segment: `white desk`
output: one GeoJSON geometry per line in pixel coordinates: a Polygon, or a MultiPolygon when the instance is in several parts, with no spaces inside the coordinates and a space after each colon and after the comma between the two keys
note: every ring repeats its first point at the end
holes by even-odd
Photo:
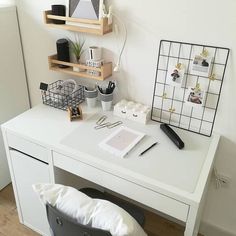
{"type": "MultiPolygon", "coordinates": [[[[29,226],[40,233],[47,234],[47,230],[41,229],[33,222],[29,222],[24,219],[24,208],[21,203],[24,199],[19,190],[23,180],[20,181],[16,174],[19,165],[14,163],[17,158],[11,148],[16,149],[48,164],[48,181],[54,182],[54,167],[58,167],[127,197],[173,217],[186,223],[185,236],[197,235],[206,190],[220,136],[215,134],[210,138],[177,129],[178,133],[185,143],[185,149],[179,150],[159,128],[159,123],[151,122],[146,126],[123,119],[124,125],[146,134],[145,138],[124,158],[117,158],[97,146],[101,141],[116,129],[108,129],[94,130],[95,123],[101,115],[93,112],[85,112],[85,120],[70,122],[66,112],[54,109],[43,105],[39,105],[3,125],[3,132],[17,204],[21,222],[29,226]],[[156,140],[160,143],[141,157],[137,155],[156,140]]],[[[121,119],[112,115],[112,113],[107,113],[108,119],[113,122],[121,119]]],[[[27,171],[27,167],[23,166],[21,172],[27,171]]],[[[31,191],[31,185],[28,189],[26,182],[27,191],[31,191]]],[[[36,172],[32,171],[33,177],[36,172]]]]}

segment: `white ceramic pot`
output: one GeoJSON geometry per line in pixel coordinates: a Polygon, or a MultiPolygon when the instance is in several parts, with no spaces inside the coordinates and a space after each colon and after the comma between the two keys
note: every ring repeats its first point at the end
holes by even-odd
{"type": "Polygon", "coordinates": [[[97,89],[90,90],[85,88],[84,91],[84,93],[88,107],[91,108],[95,107],[97,103],[98,92],[97,89]]]}

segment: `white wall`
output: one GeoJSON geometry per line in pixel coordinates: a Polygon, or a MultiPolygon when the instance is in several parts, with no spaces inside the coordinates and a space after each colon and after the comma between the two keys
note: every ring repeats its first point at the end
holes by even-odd
{"type": "MultiPolygon", "coordinates": [[[[118,96],[123,96],[151,105],[158,46],[161,39],[167,39],[228,47],[232,49],[224,84],[215,126],[215,130],[221,133],[223,137],[218,150],[216,164],[219,171],[231,177],[231,182],[228,188],[217,190],[211,185],[205,210],[203,220],[207,224],[215,226],[236,235],[236,173],[235,169],[236,163],[236,108],[234,104],[236,83],[236,60],[234,52],[236,51],[236,16],[235,12],[236,6],[236,0],[228,0],[220,1],[210,0],[206,1],[202,0],[195,1],[183,0],[176,1],[146,0],[110,0],[114,7],[116,14],[122,17],[128,28],[128,39],[122,62],[123,71],[113,76],[119,82],[118,96]]],[[[66,75],[48,71],[47,56],[55,53],[55,39],[66,36],[74,37],[72,33],[46,28],[42,19],[42,11],[50,8],[50,4],[64,3],[63,0],[54,1],[50,0],[39,1],[25,0],[16,0],[19,14],[28,76],[30,89],[30,93],[33,105],[40,103],[40,93],[38,89],[40,81],[50,82],[60,78],[70,78],[66,75]]],[[[122,34],[117,38],[114,33],[102,37],[82,35],[86,40],[86,45],[99,45],[107,48],[105,55],[109,58],[117,58],[117,52],[121,44],[122,34]]],[[[83,79],[77,80],[85,84],[93,82],[83,79]]]]}
{"type": "Polygon", "coordinates": [[[0,0],[0,5],[8,4],[7,5],[9,4],[12,5],[15,5],[15,0],[0,0]]]}

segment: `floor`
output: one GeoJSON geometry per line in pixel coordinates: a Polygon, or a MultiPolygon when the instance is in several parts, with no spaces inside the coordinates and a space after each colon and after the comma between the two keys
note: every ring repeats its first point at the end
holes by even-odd
{"type": "Polygon", "coordinates": [[[1,191],[0,192],[0,236],[34,236],[38,235],[38,234],[19,223],[19,221],[14,197],[12,187],[13,186],[9,185],[1,191]]]}
{"type": "MultiPolygon", "coordinates": [[[[9,185],[0,192],[0,236],[38,236],[38,234],[23,225],[19,223],[12,187],[13,186],[9,185]]],[[[183,236],[184,228],[176,224],[165,219],[150,212],[145,211],[146,219],[145,229],[149,236],[183,236]]]]}

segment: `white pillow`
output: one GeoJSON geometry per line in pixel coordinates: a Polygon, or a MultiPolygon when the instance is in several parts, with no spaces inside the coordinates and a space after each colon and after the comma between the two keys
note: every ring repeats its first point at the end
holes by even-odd
{"type": "Polygon", "coordinates": [[[133,217],[131,216],[124,210],[118,206],[108,201],[99,199],[93,199],[89,197],[83,193],[71,187],[66,186],[57,184],[34,184],[33,187],[34,191],[38,194],[41,200],[44,204],[48,203],[62,212],[75,220],[79,223],[108,231],[114,236],[147,236],[147,235],[133,217]]]}
{"type": "Polygon", "coordinates": [[[80,223],[86,225],[90,224],[91,220],[91,216],[95,205],[92,198],[89,197],[83,193],[71,187],[66,186],[57,184],[34,184],[33,187],[34,191],[38,194],[41,200],[44,204],[48,203],[70,217],[77,220],[80,223]]]}

